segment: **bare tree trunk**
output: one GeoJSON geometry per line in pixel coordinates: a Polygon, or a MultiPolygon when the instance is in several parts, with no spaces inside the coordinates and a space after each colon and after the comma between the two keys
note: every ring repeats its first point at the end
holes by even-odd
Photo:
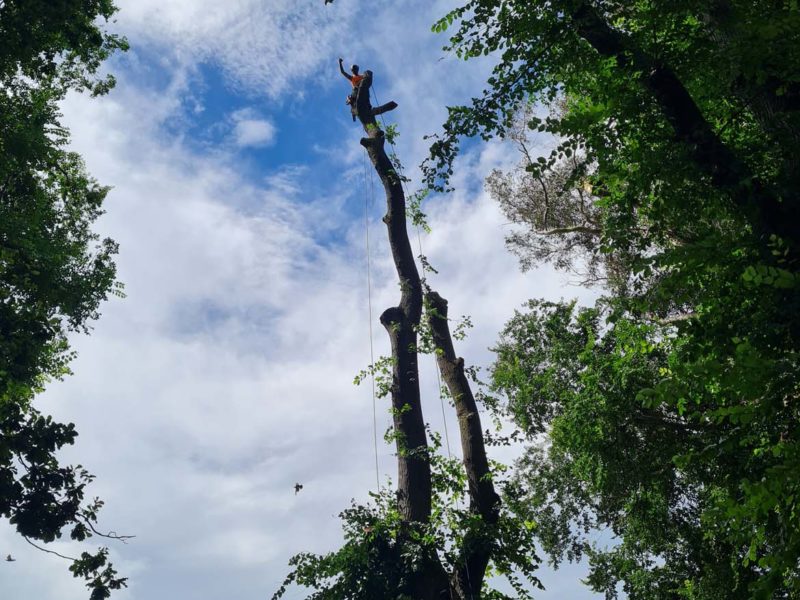
{"type": "Polygon", "coordinates": [[[366,149],[386,191],[387,211],[383,219],[387,227],[390,246],[400,282],[401,296],[399,305],[386,309],[379,318],[389,334],[394,362],[391,393],[398,460],[398,497],[399,509],[405,520],[412,522],[427,522],[431,512],[431,477],[427,438],[421,407],[417,355],[417,333],[422,311],[422,287],[406,229],[406,205],[402,182],[384,149],[385,139],[383,131],[378,127],[369,99],[369,91],[372,81],[372,71],[366,71],[357,93],[355,110],[367,134],[360,142],[366,149]]]}
{"type": "MultiPolygon", "coordinates": [[[[410,525],[428,523],[431,515],[432,491],[429,452],[420,398],[417,338],[423,307],[423,286],[415,262],[406,227],[406,203],[401,177],[384,150],[385,138],[374,117],[397,106],[393,101],[373,109],[368,98],[373,74],[367,70],[358,90],[353,108],[368,135],[361,140],[386,191],[387,211],[382,221],[386,224],[393,258],[400,282],[401,296],[399,304],[384,311],[380,318],[390,337],[394,365],[391,393],[398,462],[398,507],[403,518],[410,525]]],[[[480,420],[475,400],[464,372],[463,359],[456,358],[447,320],[447,302],[435,292],[429,291],[427,297],[431,309],[429,323],[437,353],[438,366],[454,400],[459,421],[464,464],[469,485],[470,510],[481,516],[486,527],[491,528],[498,522],[500,500],[494,489],[485,450],[480,420]]],[[[491,555],[483,529],[465,536],[455,571],[447,574],[435,552],[426,558],[420,572],[411,577],[410,592],[414,600],[477,600],[491,555]]]]}
{"type": "MultiPolygon", "coordinates": [[[[476,403],[464,370],[464,359],[456,356],[448,323],[448,302],[435,291],[430,291],[425,295],[429,308],[428,322],[431,330],[439,369],[453,399],[458,417],[463,459],[467,476],[471,511],[481,516],[484,524],[490,527],[496,524],[498,519],[500,500],[494,489],[484,444],[482,427],[476,403]]],[[[487,544],[481,542],[480,536],[466,535],[461,550],[458,568],[452,580],[461,598],[478,598],[487,566],[491,557],[487,544]]]]}
{"type": "MultiPolygon", "coordinates": [[[[374,116],[380,113],[372,108],[369,99],[369,90],[372,83],[372,71],[366,71],[364,80],[360,83],[353,109],[364,127],[367,137],[360,140],[382,182],[386,194],[387,210],[383,220],[387,227],[390,246],[400,282],[401,296],[399,305],[386,309],[379,318],[390,338],[393,360],[393,370],[391,392],[394,428],[398,465],[398,509],[409,526],[428,523],[431,515],[432,491],[429,451],[421,405],[417,351],[417,334],[422,312],[422,285],[411,248],[406,227],[406,204],[402,181],[386,153],[384,133],[378,126],[374,116]]],[[[448,597],[449,591],[448,577],[435,553],[431,552],[422,562],[417,572],[409,574],[408,594],[421,600],[440,600],[448,597]]],[[[378,108],[383,110],[393,102],[378,108]]]]}

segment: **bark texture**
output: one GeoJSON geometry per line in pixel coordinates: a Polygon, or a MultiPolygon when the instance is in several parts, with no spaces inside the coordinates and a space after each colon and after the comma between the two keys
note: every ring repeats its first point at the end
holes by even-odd
{"type": "Polygon", "coordinates": [[[355,109],[367,135],[361,142],[382,182],[386,194],[387,210],[383,220],[387,227],[390,246],[400,283],[401,295],[399,304],[384,311],[379,319],[389,334],[394,361],[391,394],[398,461],[398,505],[403,518],[410,522],[427,522],[431,512],[431,475],[427,439],[421,406],[417,354],[417,333],[422,311],[422,287],[406,228],[406,203],[401,180],[385,151],[385,139],[383,131],[378,127],[369,99],[369,90],[372,83],[372,71],[367,71],[358,88],[355,109]]]}

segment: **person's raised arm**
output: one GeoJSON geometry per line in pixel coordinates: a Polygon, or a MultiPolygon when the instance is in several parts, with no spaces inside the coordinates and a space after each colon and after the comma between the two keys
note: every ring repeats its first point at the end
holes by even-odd
{"type": "Polygon", "coordinates": [[[343,67],[343,59],[340,57],[338,61],[339,68],[342,75],[349,80],[352,80],[352,76],[345,71],[343,67]]]}

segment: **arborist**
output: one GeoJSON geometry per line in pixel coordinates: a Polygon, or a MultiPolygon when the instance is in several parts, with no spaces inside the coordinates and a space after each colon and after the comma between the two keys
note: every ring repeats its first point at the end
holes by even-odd
{"type": "Polygon", "coordinates": [[[355,64],[351,66],[351,74],[348,74],[343,67],[343,60],[340,56],[338,60],[339,68],[342,75],[349,80],[352,86],[352,90],[346,99],[346,104],[350,106],[354,122],[356,117],[356,111],[355,107],[359,84],[364,78],[364,76],[359,74],[359,66],[355,64]]]}

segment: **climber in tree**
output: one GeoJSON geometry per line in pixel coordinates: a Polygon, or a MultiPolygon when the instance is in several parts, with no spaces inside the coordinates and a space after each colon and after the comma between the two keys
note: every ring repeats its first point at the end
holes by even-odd
{"type": "Polygon", "coordinates": [[[348,74],[343,67],[343,59],[339,57],[338,62],[340,71],[343,76],[349,80],[353,87],[351,94],[347,97],[346,102],[347,105],[352,105],[355,103],[355,99],[359,83],[364,79],[364,76],[359,74],[359,67],[355,64],[351,66],[351,74],[348,74]]]}

